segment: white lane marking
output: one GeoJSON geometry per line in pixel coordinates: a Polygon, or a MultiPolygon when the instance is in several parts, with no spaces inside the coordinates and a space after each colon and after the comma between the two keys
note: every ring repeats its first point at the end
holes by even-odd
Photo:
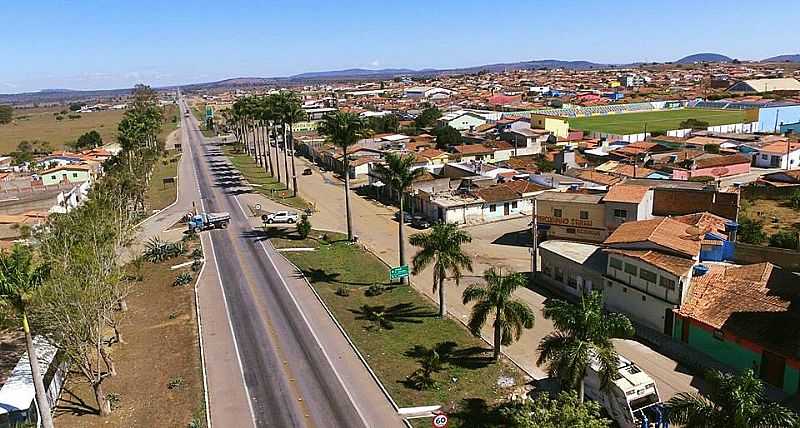
{"type": "MultiPolygon", "coordinates": [[[[367,422],[360,408],[347,387],[342,378],[322,344],[322,343],[302,310],[299,304],[275,263],[264,244],[262,240],[259,243],[290,297],[314,339],[346,394],[348,398],[353,405],[358,415],[365,427],[371,426],[367,422]]],[[[244,209],[235,194],[234,199],[244,214],[244,209]]],[[[252,231],[256,229],[251,227],[252,231]]]]}
{"type": "MultiPolygon", "coordinates": [[[[210,236],[207,236],[211,253],[215,264],[218,281],[221,289],[224,303],[226,310],[226,316],[233,341],[238,365],[240,370],[241,380],[246,392],[248,406],[254,428],[258,426],[256,420],[249,389],[246,383],[244,371],[238,344],[230,315],[230,310],[222,280],[219,270],[219,263],[214,248],[213,241],[210,236]]],[[[199,179],[197,173],[195,163],[192,155],[192,169],[194,173],[198,191],[200,190],[199,179]]],[[[203,211],[205,211],[204,201],[201,194],[200,204],[203,211]]],[[[209,407],[209,416],[210,414],[210,405],[209,407]]],[[[189,147],[190,152],[193,151],[189,147]]],[[[209,257],[205,257],[207,261],[209,257]]],[[[187,140],[187,147],[189,145],[187,140]]]]}

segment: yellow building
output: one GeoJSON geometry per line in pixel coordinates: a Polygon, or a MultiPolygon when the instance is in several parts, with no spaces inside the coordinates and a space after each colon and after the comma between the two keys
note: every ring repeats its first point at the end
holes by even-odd
{"type": "Polygon", "coordinates": [[[531,117],[532,128],[544,129],[557,137],[567,138],[569,131],[569,124],[566,119],[540,114],[532,114],[531,117]]]}
{"type": "Polygon", "coordinates": [[[563,239],[577,241],[602,242],[606,239],[607,235],[605,208],[602,200],[603,195],[568,192],[544,192],[536,196],[536,210],[539,229],[545,232],[547,239],[563,239]]]}

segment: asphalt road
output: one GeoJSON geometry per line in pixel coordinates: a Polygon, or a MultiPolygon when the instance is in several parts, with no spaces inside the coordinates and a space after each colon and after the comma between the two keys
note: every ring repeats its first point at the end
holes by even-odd
{"type": "Polygon", "coordinates": [[[239,191],[236,175],[214,144],[205,142],[192,116],[182,119],[189,139],[183,143],[192,145],[192,160],[201,196],[199,208],[212,212],[229,212],[232,220],[228,229],[206,232],[210,237],[211,247],[231,324],[245,382],[254,426],[259,427],[350,427],[381,426],[372,421],[368,422],[348,391],[293,294],[275,264],[276,252],[263,242],[264,237],[252,229],[245,212],[236,197],[239,191]]]}

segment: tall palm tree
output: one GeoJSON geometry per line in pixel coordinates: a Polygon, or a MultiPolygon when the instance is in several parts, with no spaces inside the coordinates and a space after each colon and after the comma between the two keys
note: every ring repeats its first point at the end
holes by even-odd
{"type": "MultiPolygon", "coordinates": [[[[393,153],[388,153],[385,158],[385,164],[378,164],[373,170],[383,183],[398,193],[400,213],[399,220],[399,261],[401,266],[406,265],[405,248],[404,215],[404,194],[416,179],[425,173],[426,169],[422,168],[412,169],[415,158],[413,154],[403,156],[393,153]]],[[[404,284],[406,280],[404,277],[404,284]]]]}
{"type": "Polygon", "coordinates": [[[27,316],[29,303],[33,292],[47,280],[49,272],[47,265],[34,263],[32,251],[16,243],[10,253],[3,251],[0,255],[0,303],[11,308],[21,319],[26,341],[26,348],[30,363],[34,385],[36,401],[44,428],[53,428],[53,422],[49,403],[47,397],[27,316]]]}
{"type": "Polygon", "coordinates": [[[724,374],[715,370],[709,370],[705,376],[705,383],[709,391],[708,398],[696,393],[680,393],[671,398],[666,404],[669,421],[689,428],[747,428],[751,427],[792,428],[799,422],[797,415],[776,403],[768,402],[765,398],[764,386],[751,369],[738,375],[724,374]]]}
{"type": "Polygon", "coordinates": [[[352,217],[350,203],[350,182],[348,148],[354,145],[361,139],[367,137],[370,133],[369,127],[365,120],[355,113],[338,111],[334,113],[327,115],[324,120],[320,123],[318,130],[319,133],[328,137],[332,143],[343,150],[343,160],[344,168],[343,172],[345,185],[345,199],[348,240],[353,241],[352,217]]]}
{"type": "Polygon", "coordinates": [[[439,302],[439,317],[444,319],[446,312],[446,306],[444,282],[449,271],[457,286],[459,285],[462,274],[462,268],[472,272],[472,262],[470,257],[463,252],[461,245],[465,243],[471,242],[471,236],[466,232],[457,228],[455,224],[449,223],[436,223],[430,232],[414,234],[410,237],[409,242],[420,249],[412,260],[413,274],[417,274],[428,266],[433,264],[433,291],[438,292],[439,302]]]}
{"type": "Polygon", "coordinates": [[[524,329],[531,329],[534,324],[535,316],[533,310],[525,303],[517,299],[513,299],[513,293],[517,288],[526,286],[527,278],[519,272],[512,272],[504,275],[500,269],[492,267],[484,272],[484,278],[485,284],[474,284],[467,287],[464,291],[462,296],[464,304],[476,302],[472,309],[468,325],[471,332],[477,336],[490,315],[494,312],[494,359],[498,360],[501,352],[501,344],[507,346],[519,339],[524,329]]]}
{"type": "Polygon", "coordinates": [[[611,339],[628,337],[634,333],[633,325],[626,316],[616,313],[605,313],[603,309],[603,295],[599,292],[595,291],[582,295],[577,305],[558,299],[549,300],[545,305],[543,313],[546,319],[551,319],[554,323],[556,331],[543,338],[538,347],[540,354],[537,361],[539,365],[546,364],[549,375],[560,379],[564,387],[577,390],[580,400],[584,401],[584,378],[587,369],[595,358],[600,366],[601,385],[606,386],[617,376],[618,357],[611,339]]]}
{"type": "Polygon", "coordinates": [[[284,168],[284,172],[286,187],[288,190],[290,185],[289,178],[288,153],[288,141],[287,133],[288,129],[284,113],[286,111],[289,100],[289,96],[287,92],[283,91],[275,94],[271,94],[274,109],[276,113],[276,118],[280,124],[282,136],[281,134],[283,148],[284,168]]]}
{"type": "Polygon", "coordinates": [[[283,106],[284,107],[282,112],[283,120],[288,126],[289,132],[289,145],[287,146],[291,148],[292,178],[293,194],[296,197],[298,193],[295,160],[295,149],[293,135],[293,128],[294,124],[301,122],[307,119],[307,113],[302,109],[302,105],[300,101],[294,93],[289,93],[292,95],[287,95],[286,100],[283,106]]]}

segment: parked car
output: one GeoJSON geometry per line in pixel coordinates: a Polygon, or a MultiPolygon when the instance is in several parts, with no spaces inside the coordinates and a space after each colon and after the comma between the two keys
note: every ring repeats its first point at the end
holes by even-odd
{"type": "Polygon", "coordinates": [[[411,221],[411,226],[418,229],[426,229],[430,227],[431,227],[431,223],[425,217],[421,216],[414,216],[411,221]]]}
{"type": "MultiPolygon", "coordinates": [[[[410,213],[406,212],[403,215],[403,219],[405,224],[407,224],[411,222],[412,216],[410,213]]],[[[397,211],[394,215],[394,219],[395,221],[399,221],[400,217],[400,211],[397,211]]]]}
{"type": "Polygon", "coordinates": [[[312,175],[312,169],[310,168],[305,168],[302,173],[302,175],[312,175]]]}
{"type": "Polygon", "coordinates": [[[262,221],[268,224],[279,223],[287,223],[291,224],[296,222],[299,220],[299,216],[297,213],[285,211],[279,211],[274,213],[262,214],[262,221]]]}

